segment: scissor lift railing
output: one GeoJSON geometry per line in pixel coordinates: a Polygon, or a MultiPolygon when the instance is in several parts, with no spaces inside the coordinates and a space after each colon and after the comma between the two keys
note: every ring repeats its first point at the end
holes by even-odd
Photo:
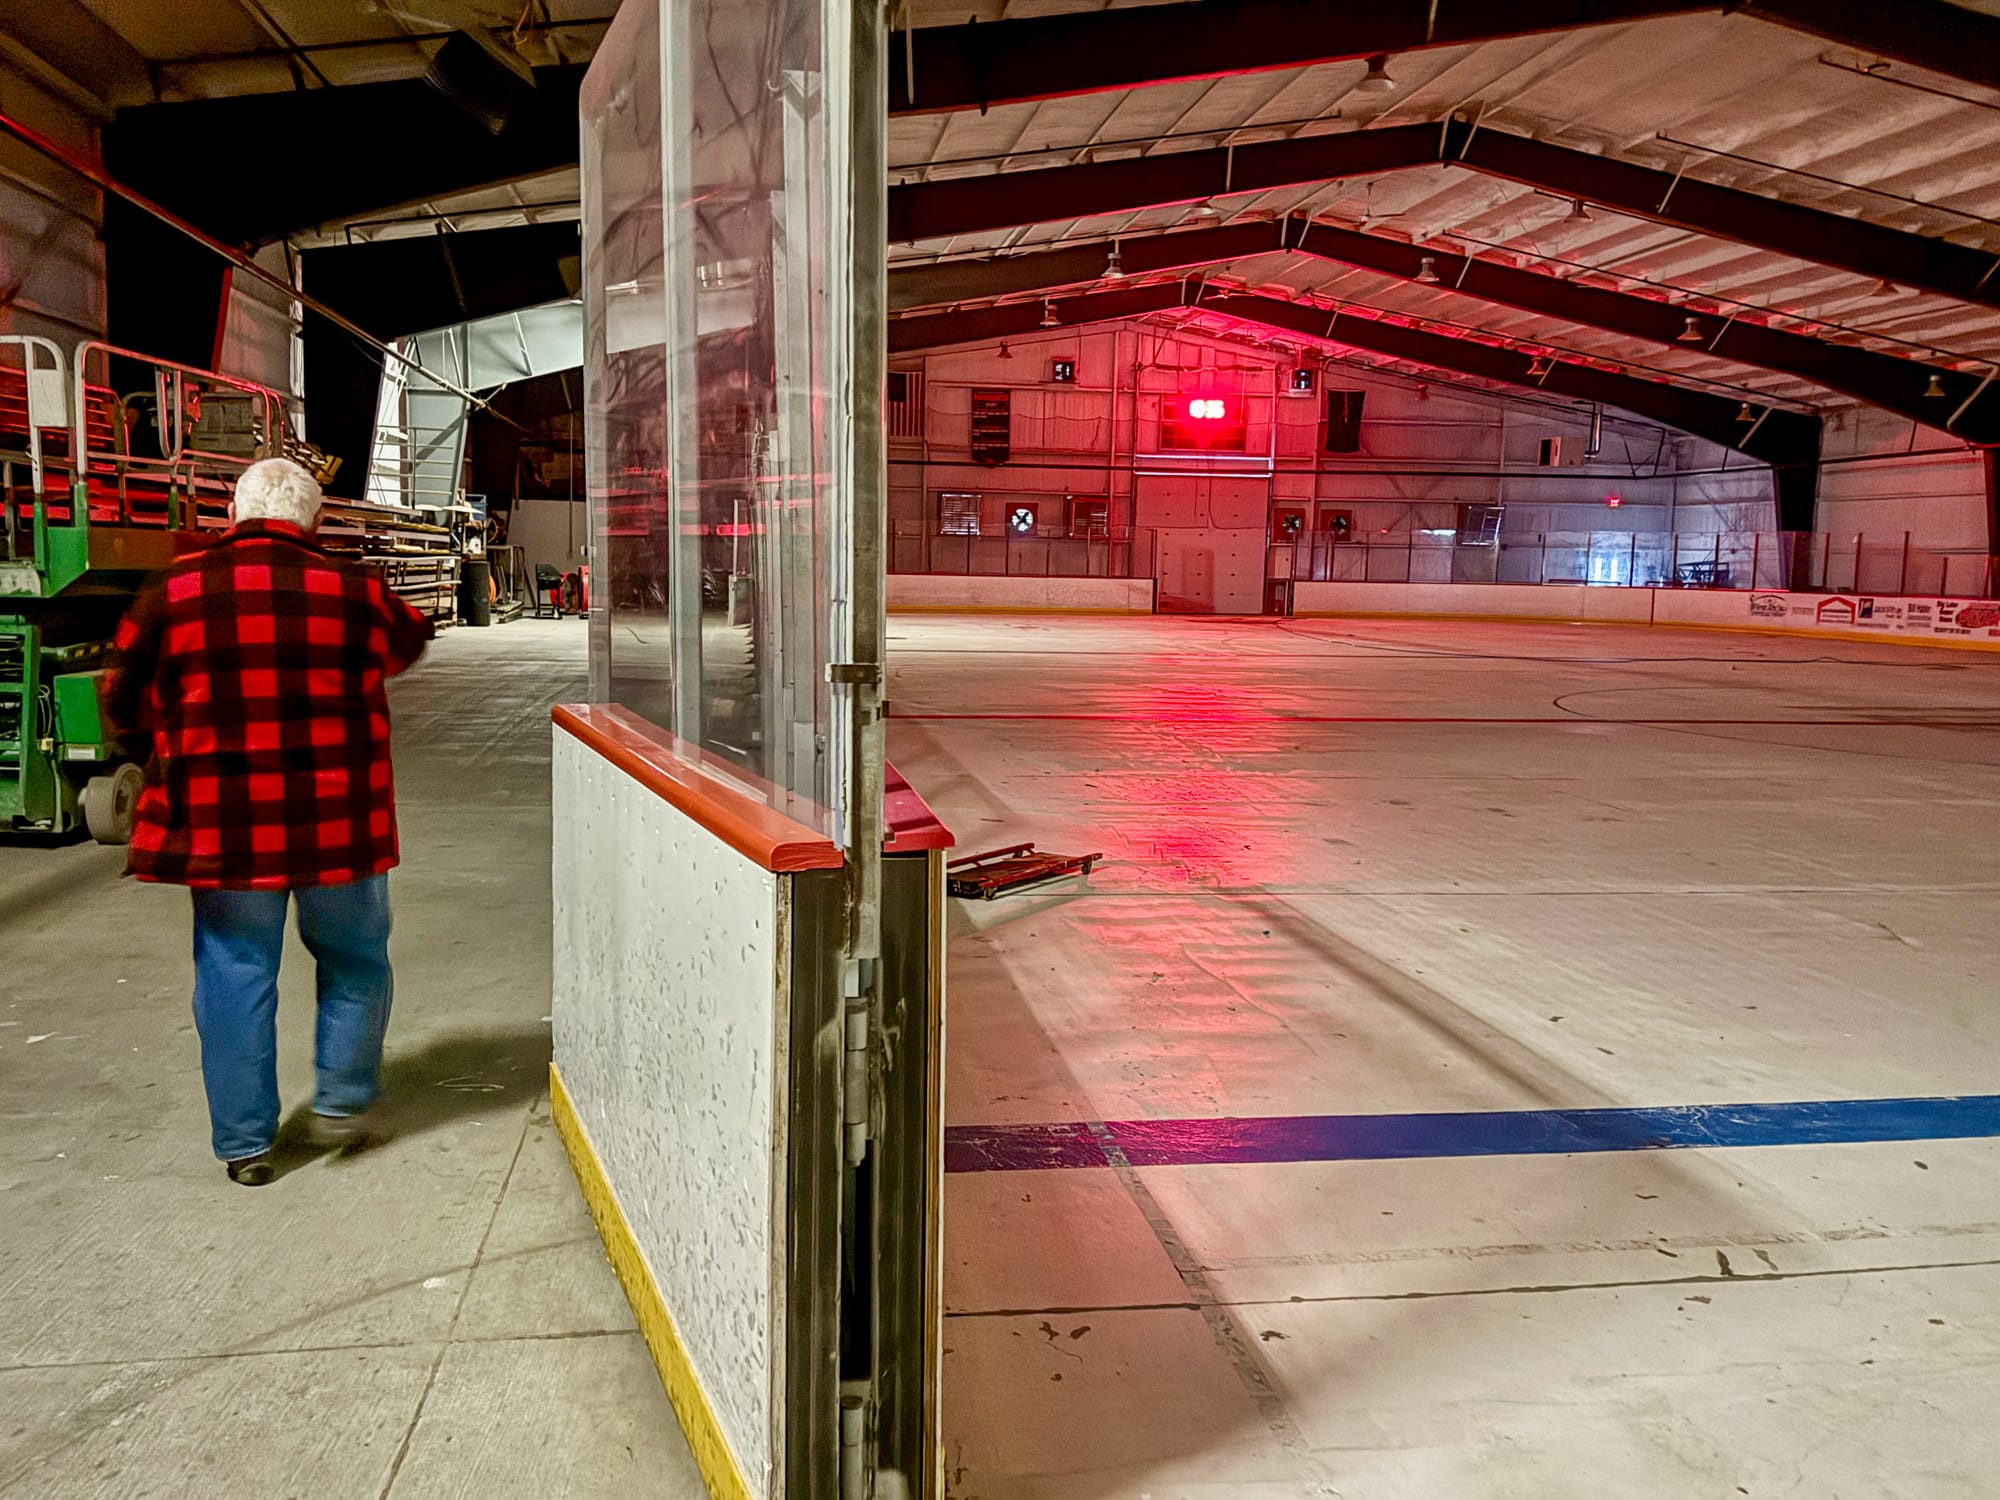
{"type": "Polygon", "coordinates": [[[284,451],[288,433],[285,397],[256,383],[86,340],[68,357],[47,338],[0,335],[0,829],[61,833],[83,821],[100,837],[115,838],[128,824],[139,776],[130,749],[103,722],[98,707],[102,666],[116,618],[145,576],[201,542],[199,532],[222,528],[233,482],[252,461],[284,451]],[[121,398],[114,383],[132,380],[151,385],[121,398]]]}

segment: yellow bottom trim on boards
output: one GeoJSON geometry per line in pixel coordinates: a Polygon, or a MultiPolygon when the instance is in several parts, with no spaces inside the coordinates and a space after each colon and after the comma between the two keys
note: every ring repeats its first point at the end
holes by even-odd
{"type": "Polygon", "coordinates": [[[550,1112],[609,1259],[631,1306],[641,1332],[712,1500],[751,1500],[753,1493],[710,1404],[651,1271],[553,1062],[550,1069],[550,1112]]]}

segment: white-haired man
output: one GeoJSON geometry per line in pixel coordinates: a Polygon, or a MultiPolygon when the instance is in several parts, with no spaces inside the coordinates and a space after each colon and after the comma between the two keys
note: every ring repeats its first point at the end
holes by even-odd
{"type": "Polygon", "coordinates": [[[127,868],[135,878],[192,888],[195,968],[194,1008],[215,1153],[239,1184],[268,1183],[280,1109],[276,1072],[277,981],[288,905],[297,903],[300,937],[317,962],[315,1140],[328,1147],[364,1144],[379,1129],[372,1118],[392,989],[387,871],[398,862],[385,682],[418,660],[433,630],[371,571],[325,552],[314,539],[323,496],[310,474],[286,459],[266,459],[243,471],[230,509],[231,529],[212,546],[180,559],[145,589],[120,627],[105,702],[110,719],[150,747],[127,868]]]}

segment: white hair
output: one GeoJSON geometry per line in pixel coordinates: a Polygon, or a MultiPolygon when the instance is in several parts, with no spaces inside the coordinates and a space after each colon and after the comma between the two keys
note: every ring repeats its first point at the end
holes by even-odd
{"type": "Polygon", "coordinates": [[[323,497],[320,486],[303,467],[285,458],[268,458],[249,465],[240,476],[233,497],[235,521],[272,520],[289,523],[309,531],[316,527],[323,497]]]}

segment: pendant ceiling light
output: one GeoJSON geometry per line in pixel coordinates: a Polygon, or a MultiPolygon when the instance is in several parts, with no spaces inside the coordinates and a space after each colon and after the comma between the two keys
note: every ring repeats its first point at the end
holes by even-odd
{"type": "Polygon", "coordinates": [[[1387,54],[1378,54],[1367,58],[1367,71],[1355,86],[1356,91],[1368,93],[1387,93],[1396,91],[1397,84],[1387,71],[1388,58],[1387,54]]]}

